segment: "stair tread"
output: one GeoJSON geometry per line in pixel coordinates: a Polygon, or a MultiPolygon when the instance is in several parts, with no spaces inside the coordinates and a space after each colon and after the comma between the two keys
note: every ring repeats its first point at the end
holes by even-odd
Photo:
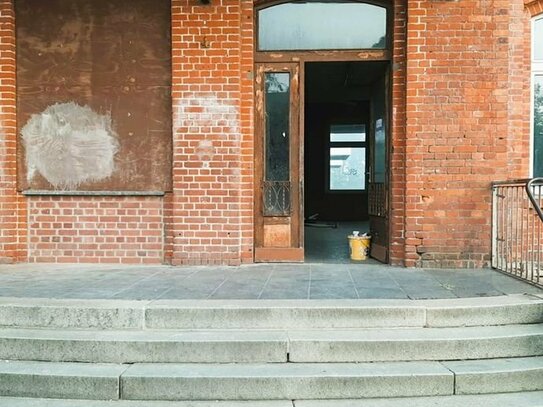
{"type": "Polygon", "coordinates": [[[218,378],[224,378],[279,377],[283,378],[298,377],[342,377],[375,376],[385,375],[389,376],[418,374],[423,375],[448,375],[452,373],[438,362],[420,362],[386,362],[364,363],[274,363],[268,364],[264,363],[238,364],[204,364],[140,363],[131,365],[122,376],[127,377],[143,376],[150,377],[164,377],[199,378],[203,377],[218,378]]]}
{"type": "Polygon", "coordinates": [[[505,393],[485,395],[464,395],[381,399],[335,400],[297,400],[293,402],[289,400],[280,401],[128,401],[124,400],[114,401],[74,400],[19,398],[0,397],[0,406],[13,407],[294,407],[411,407],[478,407],[487,405],[494,407],[543,407],[543,391],[533,392],[505,393]]]}
{"type": "Polygon", "coordinates": [[[7,398],[0,397],[0,406],[11,407],[293,407],[293,403],[289,400],[281,401],[134,401],[120,400],[112,401],[90,400],[73,400],[51,399],[19,398],[7,398]]]}
{"type": "Polygon", "coordinates": [[[505,296],[438,300],[398,300],[394,299],[374,300],[169,300],[147,301],[113,300],[86,300],[31,298],[0,298],[0,327],[29,327],[111,329],[141,329],[145,328],[172,329],[178,328],[191,329],[231,329],[260,328],[265,329],[288,328],[294,329],[313,328],[418,327],[475,326],[538,323],[543,322],[543,299],[533,295],[503,295],[505,296]]]}
{"type": "Polygon", "coordinates": [[[483,359],[464,361],[452,361],[440,362],[445,366],[458,375],[465,374],[482,374],[489,373],[510,372],[532,370],[536,369],[542,371],[542,378],[543,376],[543,356],[534,356],[532,357],[510,358],[487,359],[483,359]]]}
{"type": "Polygon", "coordinates": [[[452,372],[459,374],[505,372],[510,372],[539,369],[543,369],[543,356],[532,357],[485,359],[462,361],[449,361],[445,362],[429,361],[421,361],[346,363],[146,363],[126,364],[26,361],[0,361],[0,374],[65,375],[63,376],[77,375],[98,376],[102,377],[147,375],[154,377],[267,377],[279,376],[281,377],[342,375],[411,374],[416,371],[422,374],[448,374],[452,372]]]}
{"type": "Polygon", "coordinates": [[[13,339],[72,340],[83,341],[112,341],[116,342],[135,341],[167,341],[171,342],[194,341],[230,342],[241,341],[302,341],[309,340],[320,341],[354,341],[413,340],[417,341],[426,340],[475,339],[543,335],[543,324],[527,324],[521,325],[433,328],[378,328],[328,329],[258,329],[248,330],[234,329],[230,330],[212,329],[190,330],[186,329],[168,330],[98,330],[23,328],[1,328],[0,333],[0,338],[13,339]]]}
{"type": "Polygon", "coordinates": [[[13,374],[22,375],[29,374],[38,376],[43,375],[49,375],[69,377],[74,376],[97,377],[104,377],[113,378],[118,377],[126,370],[129,365],[102,363],[87,363],[65,362],[18,361],[0,361],[0,374],[13,374]]]}
{"type": "Polygon", "coordinates": [[[543,391],[536,391],[534,392],[527,392],[507,393],[476,395],[465,395],[443,396],[423,397],[379,399],[351,400],[305,400],[295,401],[294,406],[297,407],[479,407],[483,406],[500,407],[543,407],[543,391]]]}

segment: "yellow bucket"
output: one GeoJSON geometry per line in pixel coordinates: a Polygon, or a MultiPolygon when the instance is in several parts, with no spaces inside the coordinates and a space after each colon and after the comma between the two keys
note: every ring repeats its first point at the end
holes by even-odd
{"type": "Polygon", "coordinates": [[[366,260],[369,254],[370,245],[371,237],[369,236],[359,236],[351,235],[348,236],[350,249],[350,256],[351,260],[355,260],[357,261],[362,260],[366,260]]]}

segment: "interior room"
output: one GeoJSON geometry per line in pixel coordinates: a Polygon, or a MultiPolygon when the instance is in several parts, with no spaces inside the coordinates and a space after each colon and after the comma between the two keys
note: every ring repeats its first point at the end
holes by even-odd
{"type": "Polygon", "coordinates": [[[371,172],[374,179],[385,177],[385,151],[384,133],[376,143],[376,134],[382,133],[374,119],[384,113],[386,62],[312,62],[305,65],[304,183],[305,235],[305,262],[347,263],[351,261],[347,236],[356,230],[361,235],[370,232],[370,218],[368,208],[368,187],[371,172]]]}

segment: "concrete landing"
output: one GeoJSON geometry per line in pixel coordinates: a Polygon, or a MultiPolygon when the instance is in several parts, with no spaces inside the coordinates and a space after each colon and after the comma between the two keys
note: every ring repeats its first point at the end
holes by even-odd
{"type": "Polygon", "coordinates": [[[437,299],[483,297],[517,294],[542,294],[543,290],[487,268],[480,270],[411,269],[364,263],[358,264],[264,264],[235,267],[187,267],[153,266],[29,264],[0,265],[0,297],[21,297],[71,299],[167,300],[172,299],[254,299],[437,299]]]}

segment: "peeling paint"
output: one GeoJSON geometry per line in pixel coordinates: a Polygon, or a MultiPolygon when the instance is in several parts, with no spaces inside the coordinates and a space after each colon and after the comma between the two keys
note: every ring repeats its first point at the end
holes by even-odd
{"type": "Polygon", "coordinates": [[[96,113],[89,106],[81,106],[73,102],[51,105],[41,113],[32,115],[21,131],[26,153],[27,175],[29,183],[38,172],[56,189],[75,189],[83,183],[100,181],[110,176],[115,171],[115,163],[114,158],[119,149],[118,136],[112,128],[111,116],[96,113]]]}

